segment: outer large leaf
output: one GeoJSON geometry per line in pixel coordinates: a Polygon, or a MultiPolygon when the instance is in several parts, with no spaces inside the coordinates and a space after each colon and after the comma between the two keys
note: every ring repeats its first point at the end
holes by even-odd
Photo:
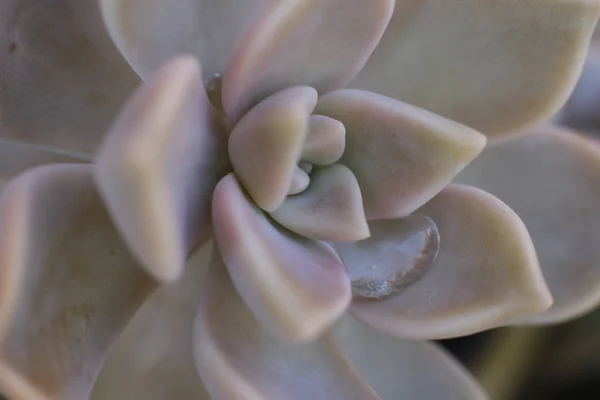
{"type": "Polygon", "coordinates": [[[233,173],[220,180],[213,197],[213,220],[215,240],[234,283],[241,296],[258,319],[277,337],[295,340],[306,340],[314,338],[333,323],[345,310],[351,299],[350,284],[343,265],[338,256],[327,244],[311,240],[288,231],[270,220],[262,211],[252,204],[235,178],[233,173]]]}
{"type": "Polygon", "coordinates": [[[354,172],[362,192],[366,216],[370,218],[394,218],[408,215],[429,200],[453,179],[455,175],[479,154],[485,144],[485,137],[472,129],[426,111],[378,94],[357,90],[340,90],[322,96],[314,113],[325,115],[342,122],[346,129],[346,147],[340,162],[348,167],[354,172]]]}
{"type": "Polygon", "coordinates": [[[204,292],[203,286],[211,255],[213,243],[209,242],[192,255],[181,278],[176,283],[164,285],[151,295],[127,326],[113,347],[94,387],[91,400],[211,400],[205,390],[194,363],[193,348],[193,333],[194,319],[199,301],[204,292]]]}
{"type": "Polygon", "coordinates": [[[545,313],[535,316],[530,320],[542,323],[563,321],[587,312],[600,304],[600,207],[600,144],[570,131],[548,128],[544,128],[517,141],[511,141],[491,147],[457,179],[481,187],[500,197],[520,215],[531,234],[544,276],[554,297],[554,305],[545,313]]]}
{"type": "Polygon", "coordinates": [[[289,88],[276,93],[264,100],[250,111],[237,123],[230,136],[228,144],[229,155],[236,175],[257,205],[264,210],[272,211],[279,207],[289,192],[293,178],[309,129],[309,118],[317,102],[317,92],[312,88],[304,86],[289,88]]]}
{"type": "Polygon", "coordinates": [[[301,193],[288,197],[280,207],[269,215],[286,228],[302,236],[317,240],[336,242],[352,242],[367,238],[369,234],[369,228],[365,216],[360,188],[354,175],[348,168],[340,164],[336,164],[324,168],[320,168],[312,172],[310,186],[301,193]]]}
{"type": "Polygon", "coordinates": [[[589,50],[584,68],[575,88],[568,101],[562,111],[559,119],[562,123],[572,127],[596,133],[600,132],[600,44],[597,37],[595,38],[589,50]]]}
{"type": "Polygon", "coordinates": [[[136,71],[144,78],[153,70],[158,68],[173,57],[183,53],[195,54],[202,62],[205,72],[208,76],[224,72],[234,46],[253,18],[269,0],[99,0],[108,29],[115,43],[136,71]]]}
{"type": "Polygon", "coordinates": [[[345,354],[352,362],[359,373],[375,390],[382,400],[484,400],[488,397],[463,367],[435,345],[421,341],[401,340],[380,333],[346,315],[336,325],[334,333],[345,354]]]}
{"type": "Polygon", "coordinates": [[[214,253],[206,284],[203,288],[205,294],[199,306],[194,332],[196,364],[213,400],[243,399],[248,400],[378,400],[374,392],[365,384],[348,363],[329,333],[306,345],[282,342],[272,337],[254,317],[237,293],[218,252],[214,253]]]}
{"type": "MultiPolygon", "coordinates": [[[[416,212],[431,218],[437,226],[440,237],[440,248],[436,261],[422,278],[394,296],[379,300],[354,300],[351,310],[356,317],[382,331],[400,337],[419,339],[437,339],[465,335],[513,322],[515,318],[531,315],[546,310],[552,301],[539,267],[531,240],[523,223],[511,209],[492,195],[472,187],[451,185],[416,212]]],[[[383,239],[397,228],[402,228],[402,220],[392,221],[374,221],[372,231],[380,223],[386,228],[377,230],[383,239]]],[[[391,262],[385,253],[375,251],[371,263],[391,262]]]]}
{"type": "Polygon", "coordinates": [[[0,137],[62,149],[76,153],[93,154],[116,113],[138,81],[137,77],[120,55],[105,31],[96,0],[3,0],[0,5],[0,137]]]}
{"type": "Polygon", "coordinates": [[[517,132],[548,117],[561,107],[575,83],[585,56],[585,52],[600,11],[600,2],[596,0],[531,0],[525,1],[503,0],[405,0],[397,2],[393,18],[380,44],[352,86],[377,92],[426,109],[479,130],[492,138],[499,138],[511,132],[517,132]]]}
{"type": "Polygon", "coordinates": [[[156,285],[136,264],[121,241],[95,189],[92,178],[92,166],[64,164],[36,168],[17,178],[6,188],[0,203],[0,391],[13,399],[41,400],[46,399],[76,400],[87,397],[111,344],[141,303],[156,285]]]}
{"type": "Polygon", "coordinates": [[[46,164],[65,163],[86,163],[88,160],[63,154],[47,151],[46,149],[26,144],[14,142],[8,142],[0,140],[0,189],[13,178],[27,169],[46,164]]]}
{"type": "Polygon", "coordinates": [[[236,121],[250,108],[269,95],[291,86],[305,85],[314,87],[320,94],[343,87],[353,79],[363,66],[381,38],[393,11],[395,0],[278,0],[272,2],[256,20],[237,45],[223,80],[223,105],[228,117],[236,121]]]}

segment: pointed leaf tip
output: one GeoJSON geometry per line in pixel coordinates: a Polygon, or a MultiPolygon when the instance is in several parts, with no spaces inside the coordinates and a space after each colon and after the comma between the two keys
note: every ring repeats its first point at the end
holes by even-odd
{"type": "Polygon", "coordinates": [[[486,149],[478,160],[457,177],[458,181],[480,187],[498,196],[516,211],[523,220],[532,237],[544,276],[547,281],[555,303],[546,312],[521,320],[543,324],[566,321],[591,311],[600,304],[600,248],[597,244],[600,240],[600,202],[600,146],[597,141],[568,130],[556,127],[543,127],[518,139],[497,144],[486,149]]]}
{"type": "Polygon", "coordinates": [[[263,11],[236,46],[223,80],[223,103],[228,117],[235,121],[264,98],[290,86],[305,85],[313,87],[321,94],[343,87],[353,79],[363,66],[381,38],[393,12],[395,0],[281,0],[271,2],[263,11]]]}
{"type": "MultiPolygon", "coordinates": [[[[552,304],[552,298],[542,275],[531,239],[523,223],[511,209],[492,195],[476,188],[458,185],[450,185],[418,211],[435,221],[440,237],[440,248],[436,261],[422,278],[394,296],[378,301],[354,301],[350,311],[359,319],[386,333],[400,337],[415,339],[440,339],[466,335],[499,326],[510,324],[519,318],[542,312],[552,304]]],[[[380,224],[387,221],[373,221],[380,224]]]]}
{"type": "Polygon", "coordinates": [[[311,173],[310,184],[306,190],[296,195],[288,197],[279,208],[270,213],[271,217],[288,229],[298,234],[312,239],[333,242],[351,242],[364,239],[369,236],[369,229],[364,212],[361,193],[356,179],[350,170],[342,165],[336,164],[331,166],[317,169],[311,173]]]}
{"type": "Polygon", "coordinates": [[[361,188],[366,216],[370,219],[403,217],[410,214],[429,200],[451,181],[455,175],[478,155],[485,145],[485,136],[467,127],[424,110],[378,94],[358,90],[342,89],[321,97],[314,113],[324,115],[343,123],[346,130],[346,141],[345,150],[340,162],[352,170],[361,188]]]}

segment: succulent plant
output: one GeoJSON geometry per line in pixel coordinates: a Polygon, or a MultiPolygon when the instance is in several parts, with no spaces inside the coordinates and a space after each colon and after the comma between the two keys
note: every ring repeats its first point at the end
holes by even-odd
{"type": "Polygon", "coordinates": [[[600,147],[575,133],[547,127],[522,136],[561,108],[577,79],[600,11],[598,0],[399,1],[389,0],[51,0],[9,0],[0,5],[0,167],[5,186],[0,201],[0,391],[13,400],[92,399],[483,399],[486,395],[458,364],[426,340],[456,337],[503,325],[559,322],[584,313],[600,303],[594,196],[600,189],[600,147]]]}

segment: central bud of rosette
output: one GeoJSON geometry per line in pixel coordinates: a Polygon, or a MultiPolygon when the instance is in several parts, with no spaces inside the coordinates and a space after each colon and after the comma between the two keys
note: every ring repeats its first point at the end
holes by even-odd
{"type": "MultiPolygon", "coordinates": [[[[304,237],[329,243],[339,255],[347,269],[355,297],[366,299],[379,299],[393,295],[421,278],[435,261],[439,248],[439,234],[433,220],[421,215],[413,215],[406,218],[405,229],[397,230],[392,240],[382,240],[381,235],[390,236],[380,228],[386,224],[379,221],[374,232],[370,232],[359,184],[354,174],[343,162],[346,137],[346,129],[343,123],[320,112],[317,90],[307,86],[299,86],[282,90],[264,99],[242,116],[232,129],[228,143],[229,158],[235,175],[251,200],[277,223],[286,229],[304,237]],[[374,261],[383,258],[390,259],[378,266],[374,261]]],[[[220,100],[213,97],[218,88],[206,85],[214,103],[220,100]]]]}
{"type": "Polygon", "coordinates": [[[336,163],[343,155],[345,144],[345,129],[342,123],[326,116],[315,114],[318,97],[316,89],[303,86],[289,88],[276,93],[265,99],[245,114],[237,123],[230,134],[228,148],[231,163],[236,176],[256,205],[266,212],[282,226],[302,236],[317,240],[336,242],[352,242],[369,238],[369,230],[363,208],[361,192],[355,176],[347,167],[336,163]]]}

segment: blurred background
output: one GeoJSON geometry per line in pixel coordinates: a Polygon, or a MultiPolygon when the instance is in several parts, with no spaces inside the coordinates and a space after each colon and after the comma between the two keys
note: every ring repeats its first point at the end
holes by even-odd
{"type": "Polygon", "coordinates": [[[551,327],[541,328],[507,328],[495,330],[463,338],[439,342],[469,368],[488,392],[492,400],[600,400],[600,310],[572,322],[551,327]]]}

